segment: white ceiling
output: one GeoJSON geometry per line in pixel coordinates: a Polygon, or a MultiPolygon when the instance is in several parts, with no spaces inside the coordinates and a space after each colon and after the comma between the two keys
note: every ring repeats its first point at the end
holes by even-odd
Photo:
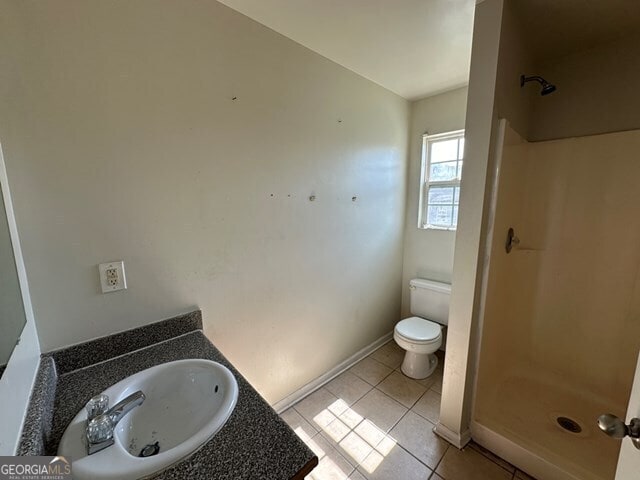
{"type": "Polygon", "coordinates": [[[219,1],[312,50],[410,100],[431,95],[465,85],[468,81],[475,0],[219,0],[219,1]]]}

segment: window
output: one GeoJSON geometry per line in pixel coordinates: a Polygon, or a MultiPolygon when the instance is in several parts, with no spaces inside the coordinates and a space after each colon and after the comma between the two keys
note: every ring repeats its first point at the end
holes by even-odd
{"type": "Polygon", "coordinates": [[[423,135],[421,183],[419,217],[418,227],[429,229],[456,230],[460,188],[460,181],[463,163],[464,141],[464,130],[435,135],[423,135]]]}

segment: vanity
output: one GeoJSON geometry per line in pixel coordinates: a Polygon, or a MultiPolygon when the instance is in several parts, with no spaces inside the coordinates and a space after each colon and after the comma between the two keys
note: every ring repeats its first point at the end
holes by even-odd
{"type": "MultiPolygon", "coordinates": [[[[167,467],[143,478],[171,480],[196,479],[236,480],[243,479],[303,479],[318,464],[318,459],[255,390],[203,334],[201,311],[187,314],[43,355],[27,414],[17,455],[61,455],[60,443],[65,431],[92,398],[125,379],[140,377],[139,372],[152,368],[167,377],[161,365],[213,365],[211,361],[224,367],[231,373],[237,384],[237,396],[230,415],[215,434],[194,451],[189,452],[167,467]],[[192,358],[192,362],[179,362],[192,358]]],[[[80,455],[72,455],[73,462],[78,464],[105,459],[109,449],[119,447],[115,445],[89,456],[82,449],[80,455]]],[[[103,470],[108,468],[109,462],[103,462],[103,470]]]]}

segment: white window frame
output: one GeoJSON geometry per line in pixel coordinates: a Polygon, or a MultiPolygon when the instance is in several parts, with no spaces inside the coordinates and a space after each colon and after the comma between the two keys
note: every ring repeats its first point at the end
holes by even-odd
{"type": "Polygon", "coordinates": [[[431,161],[431,144],[441,141],[455,139],[464,139],[465,130],[457,130],[444,133],[430,135],[427,133],[423,135],[421,172],[420,179],[420,193],[418,215],[418,228],[432,230],[455,231],[457,227],[457,224],[447,227],[436,225],[430,225],[428,222],[428,198],[430,186],[445,186],[460,187],[461,172],[459,171],[456,179],[444,181],[430,181],[429,176],[431,161]]]}

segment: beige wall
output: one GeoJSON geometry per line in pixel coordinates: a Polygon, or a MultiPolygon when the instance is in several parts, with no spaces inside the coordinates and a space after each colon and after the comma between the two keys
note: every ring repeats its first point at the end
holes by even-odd
{"type": "Polygon", "coordinates": [[[203,308],[206,333],[269,401],[275,402],[391,330],[400,313],[402,250],[405,198],[408,102],[214,1],[139,0],[42,2],[3,0],[0,30],[1,66],[0,127],[43,351],[148,323],[197,307],[203,308]],[[100,294],[96,264],[123,258],[130,287],[124,292],[100,294]]]}
{"type": "Polygon", "coordinates": [[[501,22],[501,30],[497,73],[495,87],[495,111],[498,118],[507,118],[512,128],[516,131],[526,136],[531,120],[531,105],[536,102],[545,101],[552,96],[540,99],[538,87],[528,84],[524,89],[520,85],[520,74],[530,75],[539,73],[530,52],[522,24],[526,20],[520,19],[514,10],[516,6],[514,2],[505,1],[501,22]]]}
{"type": "Polygon", "coordinates": [[[422,151],[422,138],[425,133],[434,134],[457,130],[464,128],[467,96],[467,86],[441,94],[416,101],[411,104],[409,159],[405,229],[402,294],[402,315],[407,317],[410,313],[408,281],[413,278],[425,278],[450,283],[453,269],[453,254],[455,239],[455,232],[439,230],[428,230],[417,228],[418,216],[422,151]]]}
{"type": "Polygon", "coordinates": [[[528,140],[535,141],[629,130],[640,129],[640,96],[638,92],[638,78],[640,78],[640,33],[604,44],[592,49],[570,55],[554,61],[542,62],[539,71],[549,81],[557,85],[557,92],[532,103],[533,108],[529,129],[528,140]]]}

